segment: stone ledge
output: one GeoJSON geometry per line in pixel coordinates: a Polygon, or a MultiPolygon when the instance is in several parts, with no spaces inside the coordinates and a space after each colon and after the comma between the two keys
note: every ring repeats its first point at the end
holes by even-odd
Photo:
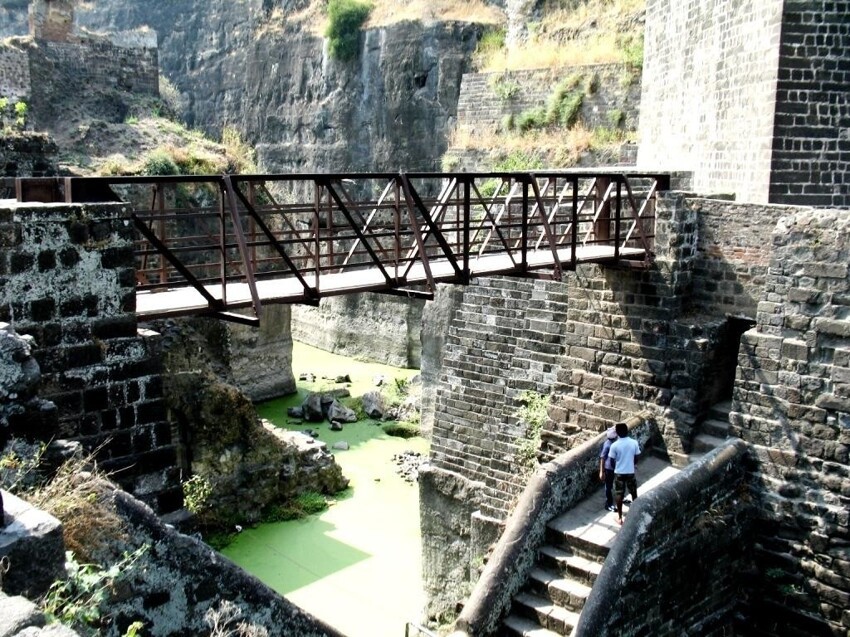
{"type": "Polygon", "coordinates": [[[52,582],[64,575],[65,549],[61,523],[53,516],[32,506],[14,495],[4,491],[2,495],[6,517],[6,526],[0,530],[0,558],[9,557],[10,568],[3,578],[3,589],[6,593],[34,598],[46,592],[52,582]]]}

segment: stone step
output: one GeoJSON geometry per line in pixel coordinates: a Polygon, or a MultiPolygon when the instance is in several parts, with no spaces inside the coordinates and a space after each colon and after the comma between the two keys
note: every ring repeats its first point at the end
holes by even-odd
{"type": "Polygon", "coordinates": [[[548,544],[560,547],[591,560],[599,560],[603,562],[609,551],[609,548],[597,542],[569,533],[565,533],[549,525],[546,530],[546,536],[545,540],[548,544]]]}
{"type": "Polygon", "coordinates": [[[565,578],[537,566],[532,569],[527,583],[529,591],[545,598],[561,607],[574,612],[580,612],[591,590],[589,586],[571,578],[565,578]]]}
{"type": "Polygon", "coordinates": [[[695,437],[693,442],[692,453],[706,453],[722,445],[725,439],[705,434],[700,434],[695,437]]]}
{"type": "Polygon", "coordinates": [[[542,627],[530,619],[516,615],[511,614],[503,621],[503,635],[509,637],[564,637],[552,631],[542,627]]]}
{"type": "Polygon", "coordinates": [[[718,438],[725,439],[728,435],[729,425],[728,421],[719,420],[713,418],[709,418],[702,423],[701,428],[701,432],[718,438]]]}
{"type": "Polygon", "coordinates": [[[539,550],[538,563],[546,569],[575,579],[587,585],[592,586],[602,567],[601,561],[594,560],[556,546],[544,545],[539,550]]]}
{"type": "Polygon", "coordinates": [[[729,416],[731,409],[731,400],[728,400],[716,403],[710,407],[709,411],[708,418],[715,419],[728,422],[729,416]]]}
{"type": "Polygon", "coordinates": [[[556,605],[545,599],[528,593],[522,592],[513,599],[512,613],[533,620],[541,627],[552,631],[559,635],[570,635],[578,622],[579,614],[556,605]]]}

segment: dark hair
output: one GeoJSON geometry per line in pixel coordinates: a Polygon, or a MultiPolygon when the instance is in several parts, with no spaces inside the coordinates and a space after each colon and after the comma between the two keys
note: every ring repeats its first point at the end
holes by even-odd
{"type": "Polygon", "coordinates": [[[620,423],[616,423],[615,428],[618,437],[623,438],[629,436],[629,430],[627,425],[623,422],[618,422],[620,423]]]}

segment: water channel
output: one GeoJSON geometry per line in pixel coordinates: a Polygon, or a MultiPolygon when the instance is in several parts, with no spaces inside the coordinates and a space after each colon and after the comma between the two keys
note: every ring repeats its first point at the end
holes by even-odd
{"type": "MultiPolygon", "coordinates": [[[[393,456],[409,450],[427,454],[428,444],[423,438],[404,439],[388,436],[373,420],[346,424],[342,432],[331,432],[327,423],[309,424],[330,447],[342,439],[350,444],[350,449],[333,453],[352,486],[334,499],[327,511],[303,519],[263,525],[243,531],[222,553],[294,603],[350,637],[402,637],[406,622],[418,619],[424,603],[421,581],[421,548],[418,487],[403,480],[396,472],[393,456]]],[[[379,375],[388,379],[413,377],[418,371],[358,362],[295,342],[293,350],[293,371],[297,380],[300,374],[316,374],[315,383],[299,382],[299,394],[257,405],[260,415],[285,428],[304,429],[308,424],[289,424],[285,408],[301,403],[308,392],[329,385],[323,378],[349,374],[353,397],[374,388],[374,378],[379,375]]]]}

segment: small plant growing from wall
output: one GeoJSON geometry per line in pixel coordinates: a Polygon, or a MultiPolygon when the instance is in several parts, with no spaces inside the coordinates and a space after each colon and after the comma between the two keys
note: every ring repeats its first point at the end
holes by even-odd
{"type": "Polygon", "coordinates": [[[586,82],[584,86],[580,86],[584,77],[577,73],[571,75],[560,82],[549,96],[545,107],[538,107],[524,111],[509,120],[503,121],[503,126],[508,130],[516,130],[521,133],[552,127],[558,127],[566,129],[572,128],[578,120],[585,95],[593,90],[593,78],[586,82]]]}
{"type": "Polygon", "coordinates": [[[371,4],[354,0],[330,0],[328,4],[328,13],[329,23],[325,34],[329,41],[330,56],[341,61],[349,61],[358,57],[360,29],[367,19],[372,8],[371,4]]]}
{"type": "Polygon", "coordinates": [[[194,475],[188,480],[182,483],[182,487],[186,509],[195,514],[198,514],[206,510],[208,501],[212,494],[212,486],[205,478],[199,475],[194,475]]]}
{"type": "Polygon", "coordinates": [[[547,417],[548,395],[530,391],[526,391],[521,394],[519,401],[519,407],[515,414],[520,423],[524,423],[526,427],[525,434],[519,441],[516,457],[517,463],[523,472],[527,474],[532,472],[537,466],[537,456],[541,443],[542,427],[547,417]]]}
{"type": "Polygon", "coordinates": [[[503,74],[491,78],[489,82],[490,87],[498,98],[504,102],[508,102],[512,100],[519,94],[521,87],[519,82],[507,74],[503,74]]]}

